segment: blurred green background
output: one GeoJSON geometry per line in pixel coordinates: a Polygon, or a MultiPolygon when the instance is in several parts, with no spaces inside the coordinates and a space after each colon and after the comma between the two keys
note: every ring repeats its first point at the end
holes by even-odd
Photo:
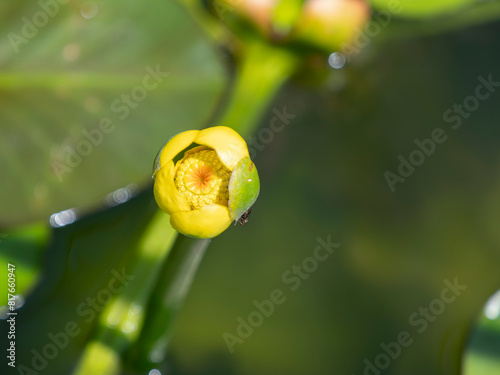
{"type": "MultiPolygon", "coordinates": [[[[500,83],[500,22],[457,27],[437,33],[441,19],[395,20],[348,64],[339,70],[328,67],[328,56],[318,57],[288,83],[272,101],[253,132],[263,145],[254,158],[261,178],[261,192],[246,227],[234,226],[212,241],[179,316],[166,360],[156,367],[164,374],[339,374],[354,375],[379,373],[366,367],[384,352],[381,345],[395,342],[403,331],[414,339],[380,374],[460,374],[464,362],[467,375],[497,374],[500,349],[499,312],[484,316],[482,307],[500,286],[500,159],[498,118],[500,93],[495,90],[454,130],[443,114],[475,93],[480,76],[500,83]],[[397,172],[399,154],[406,158],[416,148],[415,139],[430,138],[434,128],[442,128],[448,137],[411,175],[392,192],[384,176],[385,171],[397,172]],[[223,336],[227,332],[236,335],[239,316],[247,322],[255,301],[267,300],[274,289],[281,289],[287,299],[230,353],[223,336]],[[314,254],[318,236],[341,246],[293,291],[282,279],[285,272],[314,254]],[[414,316],[441,297],[446,282],[455,280],[468,287],[438,314],[432,314],[421,333],[414,316]],[[272,118],[285,109],[296,116],[267,142],[272,118]]],[[[3,178],[1,197],[0,279],[7,290],[7,262],[16,263],[17,290],[26,300],[16,323],[17,365],[30,365],[34,349],[39,351],[49,342],[48,333],[62,332],[67,322],[75,321],[81,331],[39,374],[70,374],[99,324],[98,318],[87,323],[76,308],[107,285],[113,271],[127,266],[156,208],[150,186],[151,164],[158,149],[176,132],[208,126],[229,95],[231,57],[206,36],[181,5],[170,1],[129,2],[95,1],[99,11],[91,18],[81,16],[89,2],[70,1],[15,54],[7,35],[22,29],[22,17],[36,13],[39,4],[25,1],[0,4],[4,35],[0,43],[0,168],[3,178]],[[60,182],[53,167],[65,146],[77,147],[84,130],[96,129],[103,118],[110,118],[116,128],[60,182]],[[158,64],[169,74],[121,120],[111,103],[129,93],[158,64]],[[76,206],[79,221],[47,231],[50,214],[76,206]],[[124,199],[106,195],[123,187],[124,199]]],[[[149,373],[135,364],[134,347],[126,353],[123,373],[149,373]]],[[[0,347],[5,354],[8,326],[2,321],[0,347]]],[[[460,8],[453,17],[459,23],[469,10],[460,8]]],[[[1,363],[1,373],[13,370],[1,363]]]]}

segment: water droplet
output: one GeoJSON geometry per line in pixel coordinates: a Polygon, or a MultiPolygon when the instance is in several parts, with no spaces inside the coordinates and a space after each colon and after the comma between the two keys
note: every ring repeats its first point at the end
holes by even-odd
{"type": "Polygon", "coordinates": [[[122,331],[125,333],[130,333],[136,330],[136,324],[132,322],[129,321],[128,320],[122,328],[122,331]]]}
{"type": "Polygon", "coordinates": [[[106,196],[105,201],[106,205],[112,207],[126,202],[131,199],[134,195],[134,193],[138,190],[138,186],[135,184],[130,184],[123,188],[120,188],[111,193],[106,196]]]}
{"type": "Polygon", "coordinates": [[[484,311],[484,315],[489,319],[493,320],[497,319],[500,315],[500,291],[497,291],[488,301],[485,306],[484,311]]]}
{"type": "Polygon", "coordinates": [[[133,317],[141,313],[142,311],[142,306],[139,305],[135,303],[131,303],[129,307],[129,317],[133,317]]]}
{"type": "Polygon", "coordinates": [[[165,351],[163,350],[153,349],[149,354],[149,360],[154,363],[159,363],[163,361],[165,357],[165,351]]]}
{"type": "Polygon", "coordinates": [[[113,198],[116,203],[120,204],[125,202],[129,200],[131,194],[127,188],[121,188],[113,192],[113,198]]]}
{"type": "Polygon", "coordinates": [[[156,369],[152,369],[148,374],[149,375],[161,375],[161,372],[160,371],[156,369]]]}
{"type": "Polygon", "coordinates": [[[62,211],[51,215],[49,221],[50,225],[55,228],[64,226],[72,223],[76,221],[77,217],[77,213],[75,209],[67,209],[69,210],[62,211]]]}
{"type": "Polygon", "coordinates": [[[346,61],[346,56],[339,52],[334,52],[329,56],[328,61],[330,66],[335,69],[339,69],[343,67],[345,65],[346,61]]]}
{"type": "Polygon", "coordinates": [[[107,323],[108,327],[112,328],[116,327],[119,322],[119,318],[117,316],[112,314],[113,315],[109,315],[107,319],[107,323]]]}
{"type": "Polygon", "coordinates": [[[7,313],[8,315],[9,310],[7,306],[0,306],[0,320],[6,320],[8,316],[7,313]]]}
{"type": "Polygon", "coordinates": [[[16,310],[21,308],[24,305],[25,301],[24,297],[21,295],[16,295],[14,296],[15,308],[16,310]]]}
{"type": "Polygon", "coordinates": [[[82,16],[87,19],[90,19],[96,16],[98,12],[98,6],[94,3],[90,2],[83,4],[80,10],[82,16]]]}

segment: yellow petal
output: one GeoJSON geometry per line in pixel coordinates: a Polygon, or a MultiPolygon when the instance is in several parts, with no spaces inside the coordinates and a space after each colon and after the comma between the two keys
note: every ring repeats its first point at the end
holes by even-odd
{"type": "Polygon", "coordinates": [[[214,204],[216,205],[208,205],[196,210],[178,212],[174,212],[171,216],[170,222],[173,228],[186,235],[199,238],[212,238],[217,236],[227,229],[233,221],[230,216],[228,208],[225,206],[214,204]]]}
{"type": "Polygon", "coordinates": [[[190,206],[184,196],[177,189],[174,182],[175,169],[173,161],[170,160],[156,173],[154,185],[154,194],[156,202],[161,209],[169,214],[179,211],[186,211],[190,210],[190,206]]]}
{"type": "Polygon", "coordinates": [[[169,161],[174,159],[177,154],[178,154],[190,145],[194,140],[200,131],[198,130],[190,130],[178,134],[171,138],[164,147],[161,152],[160,161],[160,168],[167,164],[169,161]]]}
{"type": "Polygon", "coordinates": [[[220,160],[228,169],[232,171],[240,159],[249,156],[246,143],[240,135],[234,130],[228,127],[222,126],[216,126],[199,131],[199,134],[195,137],[194,142],[198,144],[207,146],[215,150],[220,160]]]}

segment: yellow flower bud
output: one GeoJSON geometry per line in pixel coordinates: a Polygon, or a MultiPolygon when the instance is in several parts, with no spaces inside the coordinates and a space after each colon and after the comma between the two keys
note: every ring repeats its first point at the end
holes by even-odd
{"type": "Polygon", "coordinates": [[[194,130],[183,132],[170,139],[157,156],[154,169],[154,195],[157,203],[162,210],[171,215],[170,223],[178,231],[186,235],[199,238],[212,238],[223,232],[233,221],[237,221],[242,215],[255,201],[259,192],[260,184],[256,168],[249,158],[247,145],[238,133],[231,128],[221,126],[204,129],[200,131],[194,130]],[[182,156],[177,162],[173,162],[178,156],[182,156]],[[197,147],[188,148],[193,145],[197,147]]]}

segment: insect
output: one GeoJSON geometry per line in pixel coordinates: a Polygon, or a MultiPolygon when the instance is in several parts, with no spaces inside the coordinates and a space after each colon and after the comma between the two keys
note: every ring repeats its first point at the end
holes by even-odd
{"type": "Polygon", "coordinates": [[[249,216],[251,212],[251,209],[249,209],[239,218],[238,223],[242,226],[249,222],[249,216]]]}

